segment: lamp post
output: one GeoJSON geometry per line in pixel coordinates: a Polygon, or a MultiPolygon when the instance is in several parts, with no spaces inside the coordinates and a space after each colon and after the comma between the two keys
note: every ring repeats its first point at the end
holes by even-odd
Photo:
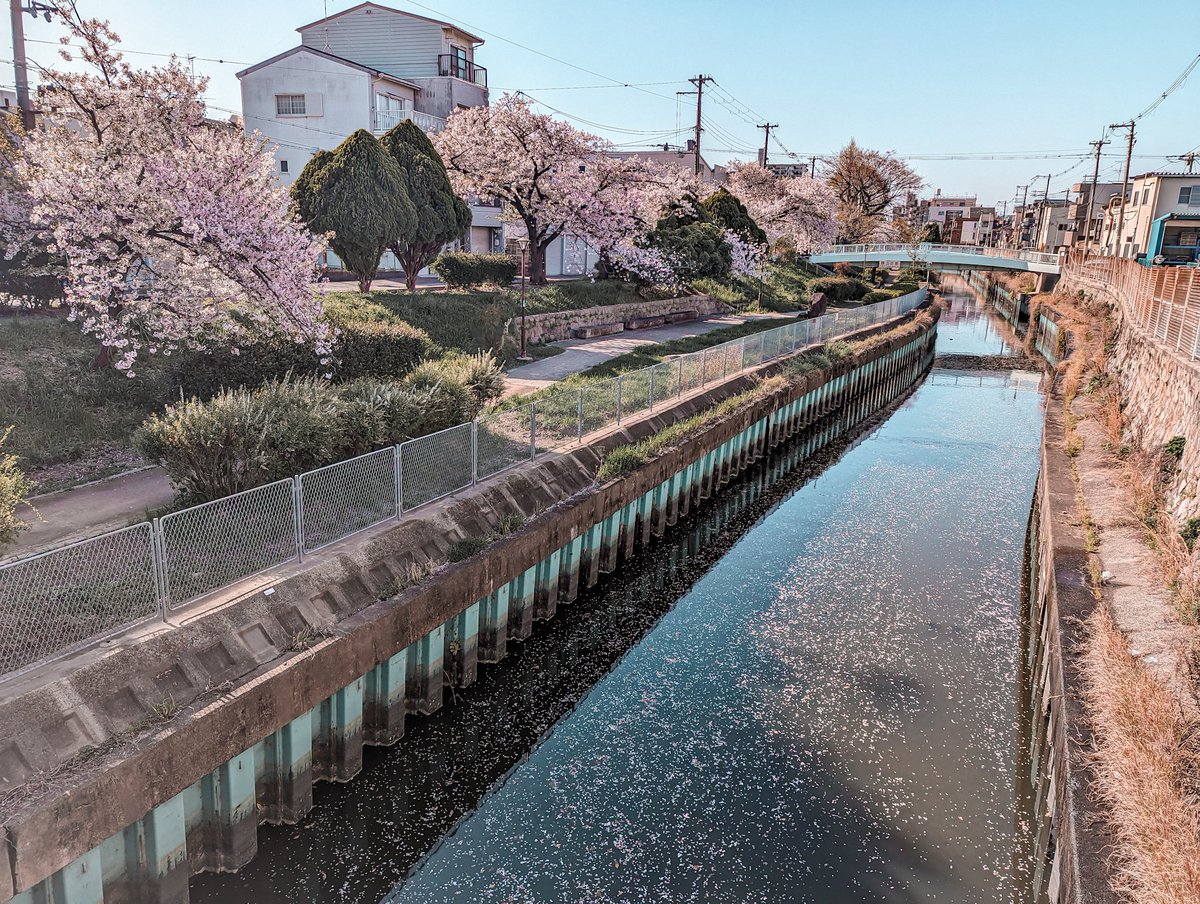
{"type": "Polygon", "coordinates": [[[529,361],[533,359],[527,354],[526,329],[526,257],[528,246],[528,238],[523,238],[518,241],[521,253],[520,264],[521,286],[520,304],[521,314],[520,341],[520,353],[518,357],[518,361],[529,361]]]}

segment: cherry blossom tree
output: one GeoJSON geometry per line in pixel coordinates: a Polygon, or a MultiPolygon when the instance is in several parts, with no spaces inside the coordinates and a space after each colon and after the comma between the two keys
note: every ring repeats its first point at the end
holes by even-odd
{"type": "Polygon", "coordinates": [[[890,154],[861,147],[852,139],[839,153],[833,162],[833,170],[828,180],[838,202],[839,241],[849,243],[861,242],[883,234],[887,215],[894,204],[908,192],[915,192],[923,186],[923,179],[906,164],[890,154]]]}
{"type": "Polygon", "coordinates": [[[772,244],[783,241],[802,253],[821,250],[832,242],[837,230],[836,215],[837,201],[833,193],[824,183],[812,178],[781,176],[757,164],[735,163],[729,169],[728,188],[746,207],[752,218],[766,233],[772,244]]]}
{"type": "Polygon", "coordinates": [[[82,18],[72,0],[57,0],[58,18],[68,29],[60,53],[70,63],[76,56],[65,45],[79,44],[83,72],[41,69],[42,128],[26,140],[16,172],[28,192],[31,223],[47,237],[50,249],[64,260],[62,282],[72,319],[100,339],[104,350],[97,363],[111,361],[130,376],[139,353],[166,353],[185,345],[200,347],[218,335],[236,340],[259,332],[278,332],[328,353],[331,336],[312,286],[323,243],[311,236],[289,210],[288,194],[274,179],[272,158],[260,137],[205,119],[202,98],[208,81],[192,78],[177,60],[145,71],[131,67],[116,48],[119,38],[106,21],[82,18]]]}

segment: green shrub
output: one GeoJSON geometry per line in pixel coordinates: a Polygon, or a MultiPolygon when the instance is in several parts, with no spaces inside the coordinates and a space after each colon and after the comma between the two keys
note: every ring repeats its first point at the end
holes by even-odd
{"type": "Polygon", "coordinates": [[[828,300],[836,302],[854,301],[863,299],[870,290],[868,286],[860,280],[841,276],[823,277],[812,280],[809,286],[811,293],[823,292],[828,300]]]}
{"type": "Polygon", "coordinates": [[[898,281],[888,288],[892,291],[894,296],[905,295],[916,291],[920,287],[915,283],[904,281],[898,281]]]}
{"type": "Polygon", "coordinates": [[[356,321],[344,315],[329,318],[339,331],[334,347],[333,361],[323,364],[311,347],[280,339],[266,339],[250,343],[236,350],[229,345],[220,345],[208,351],[189,351],[176,356],[167,376],[170,396],[209,398],[223,389],[253,388],[288,374],[295,376],[329,376],[335,381],[347,381],[366,377],[385,378],[404,376],[431,352],[431,341],[426,333],[406,323],[377,320],[356,321]]]}
{"type": "Polygon", "coordinates": [[[416,389],[439,390],[439,395],[431,400],[431,408],[427,415],[428,422],[442,424],[424,432],[445,428],[472,419],[480,409],[472,393],[464,386],[455,370],[455,365],[452,359],[439,361],[427,360],[414,369],[405,379],[405,384],[416,389]]]}
{"type": "Polygon", "coordinates": [[[897,297],[898,293],[891,289],[876,289],[867,293],[862,299],[865,304],[875,303],[891,299],[897,297]]]}
{"type": "Polygon", "coordinates": [[[479,411],[502,396],[505,388],[505,376],[502,367],[490,351],[482,351],[472,354],[450,356],[439,362],[444,373],[467,389],[474,400],[475,412],[479,411]]]}
{"type": "Polygon", "coordinates": [[[509,287],[518,273],[518,262],[512,256],[503,254],[482,254],[462,252],[444,252],[434,260],[431,268],[446,285],[453,288],[474,288],[487,285],[503,287],[509,287]]]}
{"type": "Polygon", "coordinates": [[[463,561],[472,557],[480,552],[492,542],[493,538],[491,535],[482,537],[468,537],[455,542],[450,548],[447,555],[447,561],[453,563],[463,561]]]}
{"type": "Polygon", "coordinates": [[[1180,531],[1180,535],[1188,547],[1189,551],[1193,549],[1197,538],[1200,538],[1200,517],[1194,517],[1187,520],[1180,531]]]}
{"type": "Polygon", "coordinates": [[[1182,458],[1186,442],[1186,437],[1177,435],[1171,438],[1168,442],[1164,444],[1164,450],[1166,454],[1177,460],[1182,458]]]}
{"type": "Polygon", "coordinates": [[[224,390],[205,402],[194,399],[174,404],[146,421],[133,438],[144,457],[165,467],[183,501],[194,503],[222,497],[462,423],[471,418],[475,405],[469,390],[425,364],[403,381],[378,382],[364,379],[334,386],[315,377],[291,378],[269,382],[255,389],[224,390]]]}
{"type": "Polygon", "coordinates": [[[16,511],[19,506],[28,504],[28,498],[34,489],[34,485],[19,467],[17,457],[2,450],[12,428],[11,426],[0,432],[0,548],[11,541],[21,531],[27,529],[28,525],[16,516],[16,511]]]}

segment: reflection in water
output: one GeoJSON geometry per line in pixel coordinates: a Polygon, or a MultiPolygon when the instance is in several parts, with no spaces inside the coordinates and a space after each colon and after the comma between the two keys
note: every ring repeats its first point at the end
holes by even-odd
{"type": "Polygon", "coordinates": [[[1012,898],[1015,708],[1022,539],[1035,476],[1041,422],[1039,394],[1015,391],[1006,374],[982,375],[976,385],[927,383],[885,424],[762,519],[655,627],[389,900],[434,901],[1007,901],[1012,898]]]}
{"type": "Polygon", "coordinates": [[[997,321],[983,313],[986,304],[980,300],[961,278],[951,276],[943,276],[943,311],[938,330],[938,351],[942,354],[981,355],[1012,355],[1018,353],[998,330],[997,321]]]}

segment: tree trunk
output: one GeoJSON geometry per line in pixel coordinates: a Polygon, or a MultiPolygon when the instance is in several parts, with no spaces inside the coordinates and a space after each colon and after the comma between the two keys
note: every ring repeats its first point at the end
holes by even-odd
{"type": "Polygon", "coordinates": [[[372,282],[372,278],[367,276],[359,275],[358,278],[358,287],[360,292],[364,293],[368,293],[370,290],[372,282]]]}
{"type": "Polygon", "coordinates": [[[96,370],[105,369],[111,366],[113,359],[113,353],[111,347],[102,345],[93,359],[91,363],[91,369],[96,370]]]}
{"type": "Polygon", "coordinates": [[[529,249],[529,280],[531,285],[543,286],[548,283],[546,271],[546,254],[550,241],[542,243],[531,243],[529,249]]]}

